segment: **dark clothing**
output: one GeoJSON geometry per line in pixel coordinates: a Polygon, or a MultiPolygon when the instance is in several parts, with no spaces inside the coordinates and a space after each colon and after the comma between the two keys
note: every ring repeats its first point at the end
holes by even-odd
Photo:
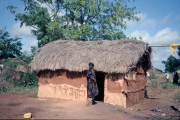
{"type": "Polygon", "coordinates": [[[173,77],[173,84],[178,84],[178,78],[179,78],[177,73],[175,73],[173,77]]]}
{"type": "Polygon", "coordinates": [[[98,95],[98,91],[99,93],[96,81],[96,77],[93,69],[92,68],[88,70],[87,77],[87,97],[89,98],[93,98],[98,95]]]}

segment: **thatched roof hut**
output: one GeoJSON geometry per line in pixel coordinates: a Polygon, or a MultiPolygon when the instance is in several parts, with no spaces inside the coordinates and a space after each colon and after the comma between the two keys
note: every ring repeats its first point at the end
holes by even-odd
{"type": "Polygon", "coordinates": [[[87,64],[90,62],[93,62],[97,71],[102,71],[108,73],[125,73],[129,71],[130,69],[134,68],[143,56],[144,55],[148,55],[149,59],[146,63],[147,65],[147,69],[151,66],[150,57],[151,50],[147,44],[141,41],[131,40],[108,41],[85,41],[87,42],[79,41],[67,41],[57,40],[46,45],[39,50],[35,56],[34,59],[31,64],[33,70],[39,71],[44,70],[52,70],[54,71],[60,69],[65,69],[71,71],[76,71],[81,72],[87,70],[88,68],[87,64]]]}
{"type": "Polygon", "coordinates": [[[38,97],[44,97],[59,98],[63,99],[85,101],[87,96],[86,79],[86,70],[88,70],[88,63],[93,62],[95,66],[97,83],[99,90],[99,94],[96,98],[96,100],[100,100],[106,103],[111,103],[126,107],[131,106],[140,102],[144,97],[144,93],[146,81],[146,72],[151,66],[151,48],[145,43],[141,41],[133,40],[105,41],[69,41],[57,40],[46,45],[38,50],[31,64],[32,69],[39,72],[39,84],[38,97]]]}

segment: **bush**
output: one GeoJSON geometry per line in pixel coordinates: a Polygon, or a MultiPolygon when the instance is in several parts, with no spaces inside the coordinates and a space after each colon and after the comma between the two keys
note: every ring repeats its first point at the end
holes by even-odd
{"type": "Polygon", "coordinates": [[[176,101],[180,101],[180,95],[178,91],[176,94],[175,92],[173,99],[176,101]]]}
{"type": "Polygon", "coordinates": [[[11,85],[13,84],[2,84],[4,85],[0,85],[0,93],[8,93],[23,94],[27,93],[26,94],[28,93],[33,94],[37,94],[37,89],[38,91],[37,85],[36,87],[34,86],[28,86],[24,87],[20,86],[22,87],[11,85]]]}
{"type": "Polygon", "coordinates": [[[13,84],[16,86],[25,86],[23,87],[30,86],[37,86],[38,85],[38,81],[37,74],[35,73],[30,73],[32,74],[28,73],[21,73],[21,75],[20,79],[14,82],[13,84]]]}
{"type": "Polygon", "coordinates": [[[10,82],[4,80],[0,80],[0,93],[12,93],[25,94],[23,93],[37,94],[37,89],[38,91],[37,87],[38,88],[37,86],[31,86],[29,85],[25,87],[21,85],[17,86],[19,85],[15,86],[14,83],[10,83],[10,82]]]}
{"type": "Polygon", "coordinates": [[[7,88],[3,85],[0,85],[0,92],[7,92],[7,88]]]}
{"type": "MultiPolygon", "coordinates": [[[[0,93],[5,92],[7,92],[9,88],[9,83],[5,81],[2,79],[0,81],[0,93]]],[[[0,77],[1,77],[1,76],[0,75],[0,77]]]]}
{"type": "Polygon", "coordinates": [[[157,77],[155,72],[152,72],[149,78],[152,79],[156,79],[157,77]]]}
{"type": "Polygon", "coordinates": [[[150,86],[155,87],[159,86],[158,85],[158,84],[157,80],[151,80],[150,85],[150,86]]]}
{"type": "Polygon", "coordinates": [[[174,83],[168,82],[164,82],[161,87],[164,89],[166,89],[177,88],[179,86],[172,84],[174,83]]]}
{"type": "Polygon", "coordinates": [[[37,75],[38,74],[34,72],[32,73],[28,73],[29,72],[29,68],[28,65],[31,61],[32,60],[36,50],[38,49],[36,47],[32,47],[31,53],[25,52],[20,56],[15,58],[9,59],[7,59],[3,60],[4,67],[3,70],[2,74],[0,74],[0,78],[3,78],[1,79],[0,80],[0,92],[20,93],[26,93],[37,92],[38,79],[37,75]],[[26,70],[27,73],[25,73],[26,70]],[[23,72],[21,72],[22,70],[23,72]]]}
{"type": "Polygon", "coordinates": [[[33,72],[34,73],[25,73],[17,71],[16,72],[16,68],[19,64],[20,66],[20,62],[17,61],[19,60],[7,60],[4,65],[3,73],[2,77],[3,75],[3,80],[15,86],[25,86],[23,87],[30,86],[37,86],[38,84],[38,80],[37,73],[33,72]]]}
{"type": "Polygon", "coordinates": [[[3,73],[2,75],[3,79],[4,80],[10,82],[10,83],[17,80],[18,76],[18,72],[16,71],[15,70],[18,64],[16,61],[8,60],[6,60],[4,64],[3,73]]]}

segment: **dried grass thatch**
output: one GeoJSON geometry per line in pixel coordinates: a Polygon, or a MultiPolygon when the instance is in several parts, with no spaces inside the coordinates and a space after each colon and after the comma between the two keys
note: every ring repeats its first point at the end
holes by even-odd
{"type": "Polygon", "coordinates": [[[88,69],[88,63],[92,61],[95,65],[95,69],[98,71],[102,71],[108,73],[125,73],[129,71],[131,68],[137,67],[135,66],[144,59],[142,59],[144,55],[148,56],[148,58],[147,62],[148,69],[151,64],[150,59],[151,50],[149,46],[145,43],[141,41],[134,40],[130,40],[100,41],[85,41],[87,42],[79,41],[74,41],[70,40],[68,41],[63,40],[59,40],[49,43],[40,49],[36,54],[31,64],[33,70],[39,71],[44,70],[52,70],[54,71],[58,69],[65,69],[71,71],[75,71],[79,72],[84,71],[88,69]]]}

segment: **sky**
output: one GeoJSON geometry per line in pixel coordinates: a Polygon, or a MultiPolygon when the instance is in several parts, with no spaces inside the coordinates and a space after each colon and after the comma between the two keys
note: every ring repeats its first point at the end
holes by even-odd
{"type": "MultiPolygon", "coordinates": [[[[133,2],[129,3],[129,6],[134,6],[138,12],[137,16],[141,18],[138,22],[132,21],[127,21],[127,29],[122,31],[127,35],[127,36],[139,38],[140,36],[142,37],[142,41],[146,42],[150,45],[168,45],[172,43],[180,43],[180,0],[135,0],[135,2],[133,2]]],[[[6,27],[7,31],[9,32],[11,36],[17,36],[21,38],[21,42],[23,43],[22,51],[30,51],[31,46],[37,45],[37,41],[36,37],[32,34],[29,27],[24,26],[20,28],[20,21],[15,21],[15,19],[13,15],[8,11],[6,7],[9,5],[12,5],[17,6],[17,10],[19,11],[23,11],[23,4],[19,1],[21,0],[0,0],[0,28],[2,28],[6,27]]],[[[178,57],[177,56],[177,51],[175,54],[171,54],[170,49],[169,47],[153,47],[152,50],[152,60],[153,66],[159,69],[164,70],[164,67],[165,68],[161,61],[165,61],[171,55],[178,57]]]]}

